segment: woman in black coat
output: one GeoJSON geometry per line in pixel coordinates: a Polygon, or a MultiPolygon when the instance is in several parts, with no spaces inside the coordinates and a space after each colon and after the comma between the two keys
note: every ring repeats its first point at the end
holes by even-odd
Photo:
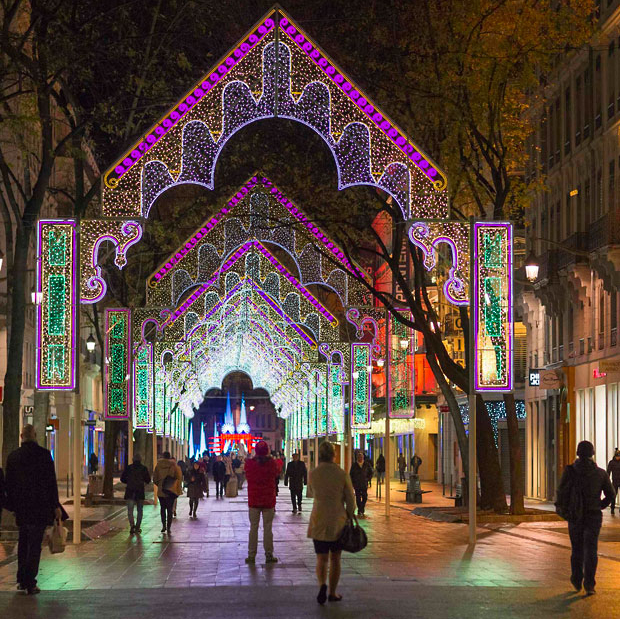
{"type": "Polygon", "coordinates": [[[196,512],[199,500],[204,496],[207,486],[205,475],[202,471],[198,462],[194,462],[191,469],[186,472],[185,479],[187,490],[187,495],[189,499],[189,504],[190,510],[189,517],[196,519],[197,517],[196,512]]]}

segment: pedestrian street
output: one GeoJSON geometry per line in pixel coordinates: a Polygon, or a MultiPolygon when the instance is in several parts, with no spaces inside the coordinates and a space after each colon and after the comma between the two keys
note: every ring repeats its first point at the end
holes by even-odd
{"type": "Polygon", "coordinates": [[[28,597],[15,592],[16,561],[4,561],[0,568],[0,606],[3,618],[151,617],[164,611],[167,617],[225,616],[230,617],[378,617],[545,617],[550,616],[613,617],[620,600],[617,582],[620,564],[617,558],[600,558],[597,576],[597,594],[589,599],[573,592],[569,584],[569,550],[539,533],[535,540],[526,532],[517,536],[479,527],[479,540],[474,550],[467,545],[467,525],[435,522],[411,514],[405,503],[394,504],[388,522],[372,488],[364,525],[369,537],[369,546],[359,554],[344,554],[340,589],[344,601],[320,607],[316,602],[315,554],[305,532],[313,500],[304,498],[303,513],[292,515],[288,489],[281,487],[273,526],[277,564],[265,565],[260,538],[256,566],[245,565],[249,524],[245,489],[235,498],[201,500],[197,520],[190,520],[187,498],[180,498],[170,538],[160,533],[159,507],[146,506],[141,536],[130,536],[124,509],[112,521],[112,531],[98,539],[76,547],[69,544],[63,554],[52,556],[44,549],[39,576],[40,596],[28,597]]]}

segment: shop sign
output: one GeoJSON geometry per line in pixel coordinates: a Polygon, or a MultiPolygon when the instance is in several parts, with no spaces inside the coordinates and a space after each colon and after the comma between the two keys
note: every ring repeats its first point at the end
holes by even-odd
{"type": "Polygon", "coordinates": [[[599,366],[598,370],[602,373],[620,373],[620,360],[613,359],[615,360],[603,360],[599,361],[599,366]]]}
{"type": "Polygon", "coordinates": [[[534,387],[539,387],[540,385],[540,370],[536,369],[530,369],[528,374],[529,376],[529,386],[534,387]]]}
{"type": "Polygon", "coordinates": [[[539,370],[540,378],[540,388],[548,390],[558,389],[562,386],[562,382],[560,377],[555,370],[539,370]]]}

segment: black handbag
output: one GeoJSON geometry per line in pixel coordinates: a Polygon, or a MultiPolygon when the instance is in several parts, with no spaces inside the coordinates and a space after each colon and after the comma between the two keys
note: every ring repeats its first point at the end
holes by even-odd
{"type": "Polygon", "coordinates": [[[368,540],[366,532],[359,524],[356,517],[354,515],[353,518],[348,520],[339,537],[338,543],[342,550],[353,553],[356,553],[362,550],[367,546],[368,540]]]}

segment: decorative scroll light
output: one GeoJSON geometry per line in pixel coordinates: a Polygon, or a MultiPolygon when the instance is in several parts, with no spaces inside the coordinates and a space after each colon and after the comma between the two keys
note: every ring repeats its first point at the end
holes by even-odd
{"type": "Polygon", "coordinates": [[[143,343],[134,355],[133,372],[134,401],[133,420],[134,428],[151,430],[153,425],[152,412],[152,399],[151,395],[153,386],[152,367],[153,369],[153,348],[151,344],[147,343],[143,343]]]}
{"type": "Polygon", "coordinates": [[[352,353],[352,364],[351,427],[359,429],[370,427],[371,419],[371,372],[367,371],[371,363],[371,344],[363,343],[354,343],[351,345],[352,353]]]}
{"type": "Polygon", "coordinates": [[[69,390],[75,387],[76,369],[77,334],[78,330],[75,307],[77,257],[76,252],[76,223],[72,220],[39,220],[38,225],[38,248],[37,289],[41,294],[41,301],[37,310],[37,349],[36,380],[37,390],[69,390]]]}
{"type": "Polygon", "coordinates": [[[450,303],[457,305],[469,305],[469,223],[452,221],[438,221],[428,222],[424,221],[413,223],[409,229],[408,235],[411,242],[422,250],[424,257],[424,266],[429,271],[435,267],[437,262],[437,255],[440,245],[445,244],[451,251],[451,267],[443,288],[445,296],[450,303]]]}
{"type": "Polygon", "coordinates": [[[130,385],[129,380],[131,341],[130,313],[130,309],[115,309],[105,308],[105,329],[106,333],[104,345],[104,355],[107,362],[105,366],[104,397],[104,419],[109,420],[127,420],[131,414],[130,399],[130,385]]]}
{"type": "Polygon", "coordinates": [[[344,387],[343,383],[344,379],[343,368],[342,364],[334,363],[330,363],[328,371],[329,375],[328,394],[329,392],[328,411],[328,432],[340,434],[344,433],[345,410],[344,387]]]}
{"type": "MultiPolygon", "coordinates": [[[[412,330],[397,319],[394,315],[390,312],[390,340],[391,344],[388,353],[388,362],[387,366],[390,373],[390,387],[388,397],[388,413],[391,418],[412,418],[415,414],[415,404],[414,400],[415,384],[413,353],[411,347],[413,343],[412,330]]],[[[397,310],[405,314],[407,318],[411,319],[411,313],[406,310],[397,310]]]]}
{"type": "Polygon", "coordinates": [[[128,249],[142,238],[142,228],[139,222],[122,220],[82,220],[80,224],[80,258],[81,272],[80,291],[82,303],[95,303],[101,300],[105,295],[107,287],[105,280],[101,277],[101,269],[98,263],[99,246],[105,241],[113,243],[116,249],[115,260],[116,266],[121,270],[126,264],[126,254],[128,249]]]}
{"type": "Polygon", "coordinates": [[[249,123],[262,119],[279,117],[291,119],[310,127],[322,137],[332,152],[338,173],[338,189],[363,184],[381,188],[392,195],[405,217],[411,215],[433,217],[445,216],[447,212],[446,178],[433,162],[390,120],[370,102],[354,84],[280,9],[270,11],[252,31],[205,77],[104,175],[103,212],[108,217],[146,217],[159,194],[176,184],[193,183],[212,189],[216,162],[225,145],[234,134],[249,123]]]}
{"type": "Polygon", "coordinates": [[[480,391],[511,391],[513,387],[513,337],[512,276],[512,224],[503,222],[476,222],[474,226],[474,240],[475,288],[474,292],[475,390],[480,391]]]}

